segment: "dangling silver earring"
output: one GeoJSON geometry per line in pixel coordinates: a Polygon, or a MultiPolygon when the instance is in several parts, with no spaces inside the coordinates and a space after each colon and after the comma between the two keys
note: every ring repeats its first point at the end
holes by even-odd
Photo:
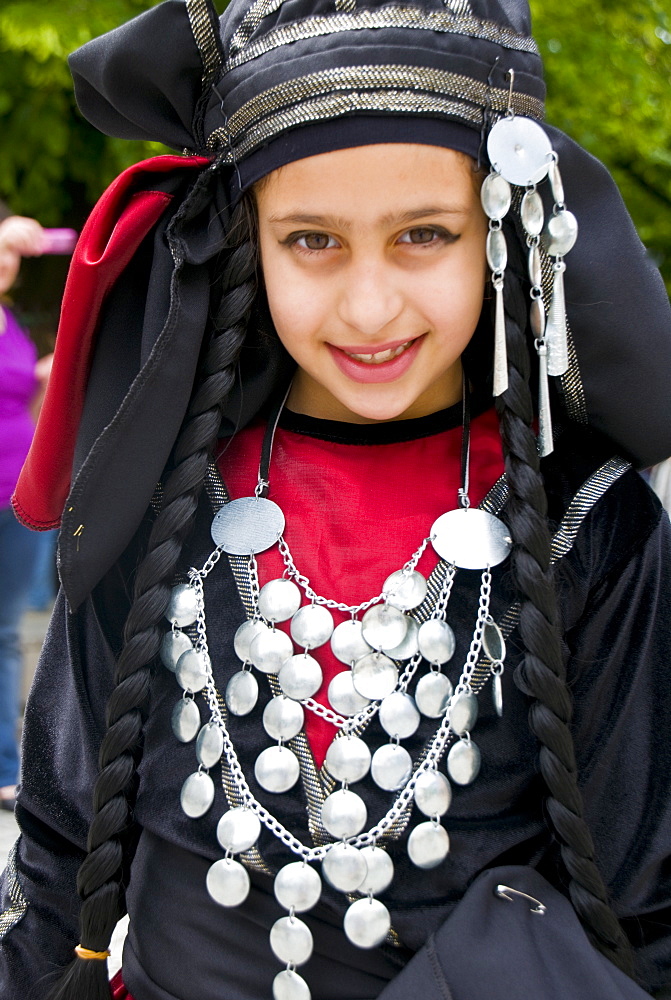
{"type": "Polygon", "coordinates": [[[489,219],[489,230],[486,243],[486,254],[495,296],[493,395],[497,397],[508,389],[508,381],[505,318],[503,299],[504,277],[507,264],[507,246],[502,227],[502,221],[510,208],[512,196],[510,184],[498,173],[492,170],[483,183],[481,191],[481,201],[485,212],[489,219]]]}
{"type": "MultiPolygon", "coordinates": [[[[553,450],[548,374],[564,374],[568,365],[563,275],[565,267],[562,257],[573,247],[577,233],[577,223],[574,216],[566,210],[556,154],[545,131],[535,120],[515,115],[512,107],[514,71],[509,69],[510,87],[507,114],[493,125],[488,137],[487,149],[492,171],[483,186],[483,206],[490,221],[487,249],[488,262],[492,270],[492,283],[502,297],[503,277],[507,254],[500,223],[508,209],[501,211],[503,199],[501,182],[526,189],[521,202],[520,214],[528,249],[528,269],[531,288],[530,323],[539,360],[539,426],[538,443],[540,455],[545,456],[553,450]],[[540,248],[544,224],[544,207],[536,186],[549,175],[556,207],[543,238],[543,248],[555,257],[553,297],[547,325],[542,293],[542,274],[540,248]]],[[[495,357],[497,348],[496,316],[495,325],[495,357]]]]}
{"type": "Polygon", "coordinates": [[[575,216],[566,209],[564,201],[564,190],[559,170],[557,153],[553,151],[549,176],[554,202],[553,214],[548,221],[542,240],[543,246],[547,253],[555,258],[553,265],[553,289],[546,330],[546,338],[548,354],[548,375],[559,376],[565,374],[568,368],[568,344],[564,284],[564,274],[566,267],[563,258],[573,247],[577,239],[578,225],[575,216]]]}

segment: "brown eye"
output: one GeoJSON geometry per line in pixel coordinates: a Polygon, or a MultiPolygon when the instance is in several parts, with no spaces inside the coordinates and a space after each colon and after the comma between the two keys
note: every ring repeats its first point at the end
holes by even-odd
{"type": "Polygon", "coordinates": [[[301,239],[297,242],[302,242],[305,247],[309,250],[313,250],[317,251],[326,249],[330,246],[331,238],[327,235],[323,233],[308,233],[301,237],[301,239]]]}
{"type": "Polygon", "coordinates": [[[435,229],[424,227],[420,227],[410,230],[407,234],[408,238],[408,242],[415,244],[427,244],[433,242],[437,235],[435,229]]]}

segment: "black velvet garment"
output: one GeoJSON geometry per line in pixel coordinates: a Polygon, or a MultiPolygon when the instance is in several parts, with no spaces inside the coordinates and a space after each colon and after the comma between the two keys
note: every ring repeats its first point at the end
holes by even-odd
{"type": "MultiPolygon", "coordinates": [[[[671,986],[671,796],[671,699],[665,697],[670,656],[671,573],[669,520],[639,475],[605,452],[596,438],[583,429],[566,434],[544,468],[558,549],[557,576],[567,668],[575,705],[573,725],[587,820],[595,838],[596,855],[617,912],[635,944],[639,981],[647,991],[662,997],[671,986]]],[[[108,695],[137,554],[135,545],[75,613],[59,598],[26,713],[24,773],[17,814],[23,832],[3,879],[0,924],[0,996],[9,1000],[32,1000],[46,995],[45,978],[67,962],[78,939],[75,875],[82,858],[91,811],[90,799],[108,695]]],[[[172,674],[158,666],[153,683],[136,811],[139,836],[127,897],[131,926],[124,953],[124,979],[135,1000],[258,1000],[272,996],[272,980],[281,967],[268,947],[268,929],[283,912],[273,896],[271,876],[253,871],[251,896],[239,909],[227,910],[209,900],[204,873],[221,852],[215,837],[216,822],[227,807],[217,768],[212,771],[217,789],[214,807],[200,820],[188,819],[179,807],[180,787],[195,767],[194,746],[179,744],[170,730],[170,714],[181,693],[172,674]]],[[[486,693],[479,698],[481,714],[474,736],[482,752],[482,772],[471,786],[456,789],[444,821],[453,844],[447,860],[433,871],[417,870],[406,858],[407,831],[389,846],[397,876],[382,898],[390,910],[397,942],[366,952],[350,946],[341,929],[346,897],[326,887],[319,905],[303,916],[315,939],[315,955],[301,970],[316,1000],[369,1000],[382,995],[410,959],[441,942],[437,932],[467,888],[485,868],[531,864],[564,895],[568,880],[543,819],[543,789],[536,771],[537,746],[527,726],[527,702],[512,679],[520,654],[519,634],[511,631],[504,681],[504,717],[497,719],[486,693]]],[[[228,563],[224,558],[206,580],[209,646],[219,690],[240,666],[233,651],[233,633],[246,615],[228,563]]],[[[268,741],[260,723],[268,686],[261,684],[261,703],[245,718],[230,717],[230,730],[252,790],[303,842],[311,843],[303,784],[279,798],[264,793],[253,780],[253,760],[268,741]]],[[[470,638],[480,573],[459,571],[449,608],[459,643],[454,663],[462,663],[470,638]]],[[[184,551],[183,568],[202,565],[211,548],[209,499],[203,498],[196,532],[184,551]]],[[[505,563],[493,570],[492,616],[500,622],[514,601],[505,563]]],[[[265,828],[257,847],[272,872],[293,858],[265,828]]],[[[369,819],[385,813],[393,797],[365,782],[369,819]]],[[[426,719],[407,745],[414,757],[436,726],[426,719]]],[[[429,995],[420,961],[412,991],[429,995]]],[[[382,741],[376,722],[366,737],[373,743],[382,741]]],[[[484,983],[472,999],[488,996],[484,983]]],[[[505,996],[519,996],[515,982],[505,996]]]]}

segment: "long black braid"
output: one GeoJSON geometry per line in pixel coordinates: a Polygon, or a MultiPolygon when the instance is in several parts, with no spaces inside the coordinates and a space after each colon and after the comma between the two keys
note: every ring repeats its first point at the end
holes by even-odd
{"type": "Polygon", "coordinates": [[[561,857],[570,877],[569,892],[574,907],[595,947],[630,975],[633,963],[631,947],[607,899],[607,891],[595,861],[592,837],[583,816],[582,796],[577,783],[577,770],[571,729],[572,702],[566,681],[559,636],[557,599],[553,580],[546,497],[533,425],[534,410],[530,389],[530,361],[526,335],[528,301],[519,279],[508,269],[505,296],[509,389],[496,400],[510,497],[507,509],[509,526],[515,543],[511,558],[513,578],[521,599],[520,630],[526,653],[515,674],[515,683],[532,700],[529,712],[529,725],[540,744],[539,769],[550,793],[545,806],[551,827],[560,845],[561,857]]]}
{"type": "MultiPolygon", "coordinates": [[[[77,886],[82,902],[80,917],[80,940],[83,947],[95,952],[107,952],[117,920],[126,912],[123,885],[124,849],[130,828],[142,738],[143,714],[148,701],[152,669],[164,631],[161,627],[183,543],[193,524],[198,501],[217,442],[222,406],[234,384],[237,363],[256,293],[256,247],[248,206],[244,202],[234,211],[229,231],[229,246],[220,281],[221,299],[212,321],[212,332],[201,359],[189,407],[178,436],[164,484],[162,508],[152,526],[146,552],[136,571],[133,600],[124,629],[124,645],[117,663],[115,686],[107,704],[107,729],[99,753],[100,772],[94,790],[94,817],[88,834],[88,853],[78,873],[77,886]]],[[[110,1000],[106,961],[77,958],[67,969],[52,995],[52,1000],[110,1000]]],[[[192,216],[208,203],[210,178],[201,178],[183,208],[192,216]]]]}

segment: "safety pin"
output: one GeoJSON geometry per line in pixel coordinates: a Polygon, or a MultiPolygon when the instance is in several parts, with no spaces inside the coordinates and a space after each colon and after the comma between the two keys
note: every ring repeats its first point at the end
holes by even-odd
{"type": "Polygon", "coordinates": [[[528,900],[536,905],[530,909],[530,912],[540,915],[545,915],[547,908],[543,903],[528,894],[505,885],[499,884],[494,888],[494,893],[497,897],[505,899],[509,901],[514,901],[508,893],[512,893],[528,900]]]}

